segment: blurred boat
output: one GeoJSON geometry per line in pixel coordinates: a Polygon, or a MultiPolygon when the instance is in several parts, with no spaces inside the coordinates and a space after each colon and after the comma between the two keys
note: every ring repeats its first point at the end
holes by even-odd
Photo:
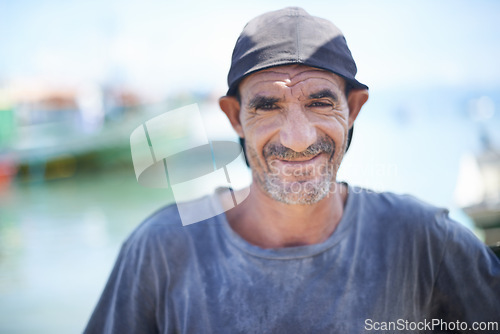
{"type": "Polygon", "coordinates": [[[467,154],[462,157],[459,169],[459,175],[455,195],[457,203],[474,222],[477,228],[484,231],[485,241],[488,245],[493,245],[500,242],[500,150],[489,148],[477,155],[467,154]]]}
{"type": "Polygon", "coordinates": [[[455,191],[455,201],[473,221],[476,227],[484,232],[484,237],[485,241],[498,255],[500,243],[500,150],[497,145],[494,145],[486,126],[491,120],[495,113],[495,104],[491,97],[485,95],[469,101],[469,115],[472,121],[478,125],[478,138],[481,144],[482,148],[480,153],[474,154],[469,153],[462,156],[459,168],[459,172],[457,184],[455,191]]]}
{"type": "Polygon", "coordinates": [[[129,136],[135,128],[153,117],[166,112],[193,100],[195,96],[191,94],[172,98],[152,104],[145,104],[143,99],[136,93],[120,88],[103,88],[93,84],[84,84],[77,87],[60,88],[56,89],[39,84],[27,85],[9,91],[10,100],[2,103],[0,93],[0,190],[7,188],[13,179],[36,182],[73,176],[75,171],[122,167],[131,169],[132,163],[130,153],[129,136]]]}

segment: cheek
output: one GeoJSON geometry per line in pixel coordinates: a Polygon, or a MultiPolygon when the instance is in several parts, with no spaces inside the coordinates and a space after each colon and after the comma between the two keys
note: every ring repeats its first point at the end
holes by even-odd
{"type": "Polygon", "coordinates": [[[246,141],[246,151],[247,159],[253,172],[254,172],[265,169],[263,162],[259,157],[259,155],[252,145],[249,145],[246,141]]]}
{"type": "Polygon", "coordinates": [[[334,133],[335,136],[334,139],[338,147],[345,147],[347,139],[348,132],[348,128],[347,124],[344,126],[339,125],[335,130],[334,133]]]}
{"type": "Polygon", "coordinates": [[[331,119],[316,123],[316,128],[332,139],[335,143],[336,147],[341,147],[346,139],[348,131],[348,123],[347,119],[339,118],[331,119]]]}
{"type": "Polygon", "coordinates": [[[274,117],[256,121],[246,125],[245,137],[248,142],[259,155],[261,155],[263,149],[266,144],[273,139],[276,134],[279,133],[279,121],[278,117],[274,117]]]}

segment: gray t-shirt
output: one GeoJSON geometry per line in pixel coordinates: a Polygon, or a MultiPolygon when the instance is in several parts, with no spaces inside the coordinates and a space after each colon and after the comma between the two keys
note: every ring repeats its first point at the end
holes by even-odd
{"type": "MultiPolygon", "coordinates": [[[[350,334],[366,332],[389,333],[426,332],[431,322],[441,321],[441,325],[433,328],[436,333],[445,333],[443,326],[450,322],[464,321],[470,326],[477,321],[500,322],[500,262],[490,250],[465,228],[449,219],[446,210],[435,208],[408,196],[374,192],[349,186],[349,193],[342,218],[336,230],[325,242],[313,245],[274,249],[263,249],[248,243],[232,230],[223,214],[195,224],[182,226],[176,206],[168,206],[155,213],[138,227],[124,244],[101,298],[90,320],[85,333],[305,333],[329,333],[350,334]]],[[[220,213],[220,205],[214,195],[186,204],[194,210],[213,210],[220,213]]]]}

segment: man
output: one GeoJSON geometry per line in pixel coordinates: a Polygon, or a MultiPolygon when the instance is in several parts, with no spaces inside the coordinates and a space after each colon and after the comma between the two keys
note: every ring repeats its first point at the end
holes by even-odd
{"type": "MultiPolygon", "coordinates": [[[[85,333],[305,333],[416,332],[459,332],[466,328],[478,332],[479,325],[488,322],[493,326],[500,321],[500,262],[475,236],[448,218],[446,210],[435,208],[408,196],[373,192],[336,182],[336,174],[345,152],[355,119],[368,97],[367,87],[355,79],[356,67],[342,34],[332,23],[310,15],[300,8],[287,8],[261,15],[248,23],[237,41],[228,78],[229,93],[220,99],[220,106],[243,141],[253,177],[250,194],[245,201],[226,213],[189,226],[182,226],[175,204],[164,208],[140,225],[124,244],[112,274],[85,333]]],[[[231,198],[226,191],[193,202],[193,210],[219,210],[231,198]]],[[[493,334],[499,327],[487,327],[493,334]]]]}

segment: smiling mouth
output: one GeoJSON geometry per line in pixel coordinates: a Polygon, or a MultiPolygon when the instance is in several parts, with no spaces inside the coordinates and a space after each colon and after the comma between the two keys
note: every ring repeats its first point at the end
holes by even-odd
{"type": "Polygon", "coordinates": [[[321,165],[325,163],[323,158],[323,154],[318,154],[314,156],[304,157],[298,157],[291,159],[284,159],[276,158],[275,163],[274,161],[273,167],[277,168],[283,172],[288,174],[287,170],[291,171],[292,170],[298,171],[298,170],[302,171],[307,174],[313,170],[317,169],[321,165]]]}
{"type": "Polygon", "coordinates": [[[306,162],[312,162],[322,154],[318,154],[313,156],[299,157],[292,159],[277,159],[280,160],[282,162],[292,164],[300,164],[306,162]]]}
{"type": "Polygon", "coordinates": [[[335,150],[335,144],[332,139],[325,136],[326,137],[319,138],[317,142],[311,145],[305,150],[301,152],[297,152],[278,143],[269,144],[265,146],[262,153],[265,159],[271,159],[290,165],[295,163],[298,164],[313,161],[324,153],[329,156],[329,160],[333,157],[335,150]]]}

